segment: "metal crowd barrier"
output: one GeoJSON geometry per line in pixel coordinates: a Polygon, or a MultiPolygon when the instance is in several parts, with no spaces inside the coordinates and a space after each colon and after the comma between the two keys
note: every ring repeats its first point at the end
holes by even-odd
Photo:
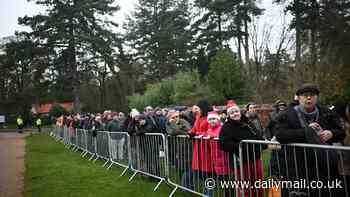
{"type": "Polygon", "coordinates": [[[155,192],[164,180],[174,187],[169,196],[173,196],[178,189],[186,191],[201,196],[241,196],[246,197],[261,196],[271,196],[272,188],[259,188],[254,185],[242,188],[238,187],[224,189],[217,187],[211,190],[205,188],[204,181],[210,179],[218,183],[223,180],[236,181],[249,181],[250,185],[258,181],[266,181],[270,180],[279,181],[300,181],[299,185],[305,183],[305,188],[290,187],[286,188],[276,188],[279,196],[288,196],[331,197],[350,196],[350,147],[309,144],[281,144],[269,141],[244,140],[237,144],[237,153],[231,155],[222,151],[217,138],[199,137],[190,138],[188,135],[169,136],[159,133],[149,133],[139,136],[131,136],[124,132],[116,132],[98,131],[95,138],[92,131],[78,130],[72,134],[67,127],[60,128],[56,127],[53,132],[53,137],[63,140],[66,146],[82,150],[84,155],[91,154],[90,161],[95,157],[94,161],[101,159],[105,160],[104,167],[110,162],[107,169],[109,169],[114,165],[124,167],[121,177],[129,169],[134,172],[129,179],[130,182],[137,174],[145,175],[159,181],[154,188],[155,192]],[[310,184],[314,181],[324,184],[322,188],[311,188],[310,184]],[[335,180],[340,180],[342,188],[332,188],[327,186],[335,186],[335,180]]]}
{"type": "Polygon", "coordinates": [[[64,141],[65,147],[69,148],[71,146],[71,142],[69,134],[68,127],[65,126],[64,129],[64,141]]]}
{"type": "Polygon", "coordinates": [[[128,133],[126,132],[110,132],[109,135],[109,144],[110,160],[111,164],[109,165],[107,169],[110,169],[114,164],[123,167],[124,169],[120,176],[123,176],[125,173],[130,167],[131,160],[130,143],[130,137],[128,133]]]}
{"type": "Polygon", "coordinates": [[[61,127],[60,127],[56,125],[53,127],[51,134],[50,132],[50,135],[55,138],[56,141],[59,141],[63,139],[63,129],[65,128],[61,127]]]}
{"type": "Polygon", "coordinates": [[[186,135],[179,135],[177,136],[168,136],[168,144],[169,176],[167,181],[175,187],[169,196],[173,196],[178,189],[180,189],[201,196],[233,196],[235,192],[233,189],[220,190],[219,187],[213,188],[205,188],[205,180],[210,180],[216,183],[220,181],[237,180],[233,169],[231,169],[230,164],[235,164],[231,167],[236,167],[237,159],[234,154],[230,159],[228,153],[223,152],[219,147],[218,138],[195,137],[191,139],[186,135]]]}
{"type": "Polygon", "coordinates": [[[107,131],[97,131],[96,140],[96,157],[94,161],[95,162],[98,158],[105,160],[105,162],[103,165],[103,167],[107,165],[109,163],[110,159],[109,143],[110,141],[109,132],[107,131]]]}
{"type": "Polygon", "coordinates": [[[93,131],[89,130],[86,130],[86,146],[87,146],[86,150],[86,154],[90,154],[91,155],[89,159],[89,161],[93,159],[96,155],[97,151],[97,146],[96,137],[93,136],[93,131]]]}
{"type": "MultiPolygon", "coordinates": [[[[350,168],[350,147],[312,144],[279,144],[274,142],[266,141],[244,140],[239,144],[240,158],[245,158],[245,163],[242,159],[240,162],[240,168],[241,180],[248,180],[252,182],[261,178],[268,179],[287,181],[285,185],[289,185],[288,187],[280,188],[281,196],[303,196],[316,197],[349,196],[349,177],[350,173],[346,169],[346,167],[350,168]],[[262,155],[264,159],[269,158],[266,154],[269,154],[271,160],[262,162],[255,155],[262,155]],[[270,147],[270,150],[263,153],[264,146],[270,147]],[[340,188],[335,184],[341,181],[340,188]],[[262,166],[258,166],[260,162],[262,166]]],[[[256,195],[263,196],[267,191],[263,189],[254,188],[250,189],[242,190],[242,196],[252,196],[256,195]]]]}
{"type": "Polygon", "coordinates": [[[131,166],[130,164],[131,169],[134,173],[129,180],[130,181],[139,173],[148,176],[157,180],[159,180],[158,184],[154,187],[154,191],[156,191],[162,182],[165,181],[168,174],[167,159],[166,154],[167,156],[167,144],[166,139],[164,134],[160,133],[147,133],[142,135],[136,136],[137,135],[130,136],[130,144],[131,166]]]}
{"type": "Polygon", "coordinates": [[[76,151],[80,150],[79,149],[77,135],[77,130],[74,128],[69,127],[68,130],[69,137],[71,145],[71,150],[76,151]]]}
{"type": "Polygon", "coordinates": [[[63,140],[64,138],[64,131],[65,127],[58,127],[59,129],[59,134],[58,134],[60,139],[63,140]]]}
{"type": "Polygon", "coordinates": [[[75,129],[76,137],[76,143],[77,149],[75,150],[81,150],[82,152],[82,156],[85,152],[86,148],[86,140],[85,133],[83,129],[75,129]]]}

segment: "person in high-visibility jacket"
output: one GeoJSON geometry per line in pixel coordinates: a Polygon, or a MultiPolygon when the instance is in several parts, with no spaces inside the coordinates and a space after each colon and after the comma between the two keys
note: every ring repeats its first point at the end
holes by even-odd
{"type": "Polygon", "coordinates": [[[18,116],[16,121],[17,123],[18,132],[21,133],[23,132],[24,122],[21,116],[18,116]]]}
{"type": "Polygon", "coordinates": [[[36,125],[38,129],[38,132],[41,132],[42,121],[39,116],[36,121],[36,125]]]}

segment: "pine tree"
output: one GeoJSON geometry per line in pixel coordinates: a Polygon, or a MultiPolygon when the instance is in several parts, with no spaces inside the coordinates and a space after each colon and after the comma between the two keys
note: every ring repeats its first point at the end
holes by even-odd
{"type": "Polygon", "coordinates": [[[248,25],[251,21],[251,17],[254,16],[261,15],[263,10],[259,8],[254,0],[237,0],[233,1],[209,0],[195,0],[195,5],[198,11],[199,19],[191,26],[198,35],[197,40],[198,45],[206,48],[206,52],[209,54],[209,58],[214,55],[215,55],[216,51],[224,47],[231,38],[237,38],[238,42],[238,59],[242,60],[242,46],[245,49],[246,61],[249,61],[249,46],[248,42],[249,38],[248,25]]]}
{"type": "Polygon", "coordinates": [[[244,78],[239,71],[240,67],[240,63],[235,56],[233,52],[229,49],[223,49],[218,51],[218,52],[212,59],[210,63],[209,69],[208,80],[208,84],[212,92],[217,95],[220,95],[226,99],[241,99],[246,95],[245,88],[247,87],[244,78]]]}
{"type": "Polygon", "coordinates": [[[178,69],[188,64],[192,57],[192,47],[191,42],[192,38],[192,34],[187,28],[190,22],[188,8],[188,0],[182,0],[174,1],[172,0],[139,0],[139,4],[132,16],[128,19],[128,23],[126,24],[127,36],[131,48],[135,50],[134,59],[142,65],[145,69],[145,77],[149,82],[159,81],[164,78],[174,75],[178,69]]]}
{"type": "Polygon", "coordinates": [[[26,33],[37,42],[46,47],[52,49],[55,53],[55,59],[53,67],[54,71],[64,71],[70,84],[69,85],[73,91],[74,102],[77,111],[80,111],[80,100],[79,96],[80,78],[80,73],[85,70],[91,63],[96,61],[105,62],[113,67],[114,61],[113,55],[114,51],[113,47],[116,41],[116,35],[109,28],[117,25],[104,17],[108,15],[112,16],[119,8],[118,6],[112,6],[113,0],[33,0],[35,3],[47,7],[46,14],[41,14],[31,17],[26,16],[18,19],[20,24],[32,27],[32,32],[26,33]]]}

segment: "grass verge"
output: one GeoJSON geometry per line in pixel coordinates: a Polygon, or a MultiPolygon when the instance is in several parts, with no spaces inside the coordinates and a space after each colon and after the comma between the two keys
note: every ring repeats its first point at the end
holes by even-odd
{"type": "MultiPolygon", "coordinates": [[[[117,167],[113,167],[109,171],[102,167],[102,162],[100,161],[93,163],[85,158],[81,158],[79,154],[67,149],[60,143],[55,141],[47,135],[43,134],[37,134],[27,137],[26,142],[25,167],[26,167],[24,182],[25,182],[24,197],[90,197],[139,196],[151,197],[156,196],[168,196],[172,189],[163,182],[157,192],[153,192],[153,188],[157,183],[153,181],[149,181],[137,175],[131,182],[127,182],[132,173],[128,173],[122,177],[119,177],[123,169],[117,167]]],[[[189,194],[177,191],[175,196],[193,196],[189,194]]]]}

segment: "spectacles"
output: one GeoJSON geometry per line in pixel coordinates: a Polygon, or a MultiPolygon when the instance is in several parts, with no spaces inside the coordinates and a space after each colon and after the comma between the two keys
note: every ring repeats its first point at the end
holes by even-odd
{"type": "Polygon", "coordinates": [[[311,92],[306,92],[304,93],[303,93],[300,95],[306,97],[311,96],[315,96],[318,94],[311,92]]]}
{"type": "Polygon", "coordinates": [[[227,113],[230,114],[241,112],[240,111],[240,110],[232,110],[227,113]]]}

